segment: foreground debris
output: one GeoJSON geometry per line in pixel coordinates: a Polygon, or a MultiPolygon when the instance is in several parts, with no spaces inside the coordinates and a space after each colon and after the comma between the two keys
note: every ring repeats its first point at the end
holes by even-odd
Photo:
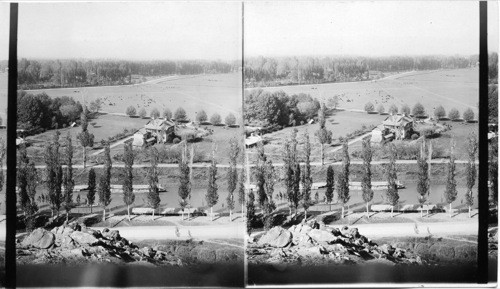
{"type": "Polygon", "coordinates": [[[22,239],[17,239],[17,264],[52,264],[63,263],[76,265],[90,262],[103,263],[128,264],[163,266],[183,266],[195,262],[214,263],[220,259],[233,261],[243,254],[231,254],[230,250],[217,249],[207,253],[202,241],[174,241],[166,245],[159,245],[151,247],[140,247],[120,236],[119,231],[106,229],[101,231],[91,229],[77,223],[56,227],[50,231],[40,228],[36,229],[22,239]],[[209,253],[213,253],[213,257],[209,253]]]}
{"type": "Polygon", "coordinates": [[[287,265],[314,265],[337,264],[348,264],[381,263],[389,265],[404,264],[429,265],[435,264],[434,260],[427,260],[416,254],[412,250],[395,247],[389,244],[383,244],[379,245],[359,233],[357,228],[345,226],[341,228],[330,228],[313,221],[307,224],[292,225],[288,230],[281,227],[274,227],[267,232],[258,240],[250,240],[247,249],[249,262],[271,264],[283,268],[287,265]]]}

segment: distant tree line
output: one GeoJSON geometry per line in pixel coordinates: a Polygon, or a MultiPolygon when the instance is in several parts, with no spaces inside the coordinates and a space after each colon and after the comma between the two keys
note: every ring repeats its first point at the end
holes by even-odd
{"type": "Polygon", "coordinates": [[[132,82],[134,77],[155,76],[178,74],[183,75],[209,73],[230,73],[238,70],[239,62],[205,61],[198,60],[188,61],[135,61],[113,60],[29,60],[23,57],[18,63],[18,84],[21,89],[25,89],[47,87],[70,87],[112,85],[128,84],[132,82]]]}
{"type": "Polygon", "coordinates": [[[244,105],[244,119],[246,123],[263,125],[264,126],[271,126],[275,125],[284,126],[294,126],[305,122],[310,119],[314,118],[321,106],[318,100],[305,93],[294,94],[290,96],[283,91],[271,92],[265,91],[261,89],[254,90],[245,92],[244,105]]]}
{"type": "Polygon", "coordinates": [[[265,57],[258,57],[245,59],[245,83],[246,87],[267,86],[287,85],[294,84],[308,84],[330,82],[336,82],[357,81],[382,77],[382,72],[392,72],[412,70],[424,70],[465,68],[476,65],[478,58],[477,54],[469,57],[453,56],[399,56],[377,57],[283,57],[279,58],[265,57]],[[370,72],[377,72],[377,75],[370,75],[370,72]]]}
{"type": "Polygon", "coordinates": [[[18,122],[18,128],[36,133],[50,129],[64,127],[79,119],[83,109],[81,104],[73,99],[67,96],[51,98],[45,93],[35,94],[31,94],[24,91],[18,91],[18,98],[17,112],[18,122]]]}

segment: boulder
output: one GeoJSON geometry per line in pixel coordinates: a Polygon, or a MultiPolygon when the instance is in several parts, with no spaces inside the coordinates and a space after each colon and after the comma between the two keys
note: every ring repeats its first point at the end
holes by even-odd
{"type": "Polygon", "coordinates": [[[91,246],[96,244],[99,243],[99,240],[91,234],[86,233],[78,231],[74,231],[70,236],[75,242],[80,244],[83,245],[89,245],[91,246]]]}
{"type": "Polygon", "coordinates": [[[119,232],[120,231],[114,230],[109,230],[109,228],[106,232],[104,231],[103,230],[102,236],[108,239],[113,240],[120,240],[121,238],[119,232]]]}
{"type": "Polygon", "coordinates": [[[335,252],[337,253],[344,254],[348,253],[347,248],[341,244],[337,243],[336,244],[332,244],[327,246],[326,249],[329,251],[335,252]]]}
{"type": "Polygon", "coordinates": [[[59,226],[61,227],[56,227],[51,230],[52,233],[56,235],[60,235],[62,236],[69,235],[75,231],[71,228],[67,226],[59,226]]]}
{"type": "Polygon", "coordinates": [[[394,251],[395,253],[395,248],[394,248],[389,244],[384,244],[378,247],[381,252],[388,255],[393,255],[394,251]]]}
{"type": "Polygon", "coordinates": [[[258,243],[261,245],[267,245],[265,244],[275,247],[284,247],[291,243],[292,237],[292,233],[282,228],[277,226],[278,227],[274,227],[261,237],[258,243]]]}
{"type": "Polygon", "coordinates": [[[311,247],[315,245],[314,244],[311,238],[311,237],[306,234],[294,234],[293,237],[293,244],[297,246],[311,247]]]}
{"type": "Polygon", "coordinates": [[[297,254],[303,257],[317,257],[322,255],[322,251],[321,251],[320,247],[314,247],[306,248],[302,247],[297,250],[297,254]]]}
{"type": "Polygon", "coordinates": [[[50,247],[54,244],[55,240],[55,236],[53,233],[46,230],[42,228],[38,228],[29,234],[22,242],[22,246],[26,247],[31,246],[36,248],[45,249],[49,248],[50,247]]]}
{"type": "Polygon", "coordinates": [[[353,238],[359,238],[360,236],[359,232],[357,228],[350,228],[348,231],[349,236],[353,238]]]}
{"type": "Polygon", "coordinates": [[[152,248],[148,247],[143,247],[145,248],[140,249],[140,252],[144,254],[146,256],[152,258],[154,257],[156,253],[152,248]]]}
{"type": "Polygon", "coordinates": [[[71,249],[76,248],[76,245],[74,241],[70,236],[66,235],[65,235],[61,237],[63,238],[58,239],[60,240],[60,246],[64,248],[69,248],[71,249]]]}
{"type": "Polygon", "coordinates": [[[319,243],[324,243],[322,242],[331,243],[336,242],[338,238],[336,237],[332,234],[330,232],[317,229],[312,229],[312,230],[308,232],[308,235],[315,241],[319,243]]]}

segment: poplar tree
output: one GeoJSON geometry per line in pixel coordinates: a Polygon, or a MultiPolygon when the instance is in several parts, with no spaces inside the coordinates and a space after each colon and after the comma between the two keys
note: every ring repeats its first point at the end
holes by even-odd
{"type": "Polygon", "coordinates": [[[236,165],[237,167],[237,162],[240,151],[240,147],[236,139],[232,138],[230,141],[229,162],[228,181],[228,195],[226,201],[228,206],[229,212],[229,218],[232,222],[232,211],[234,208],[234,192],[238,184],[238,175],[236,165]]]}
{"type": "Polygon", "coordinates": [[[124,144],[124,153],[123,158],[125,169],[125,175],[123,179],[123,186],[122,184],[123,192],[123,200],[127,207],[127,213],[128,219],[130,222],[130,205],[134,204],[135,199],[135,195],[133,191],[133,174],[134,154],[132,146],[132,142],[129,141],[124,144]]]}
{"type": "Polygon", "coordinates": [[[423,206],[427,200],[427,196],[430,184],[429,175],[428,173],[429,167],[427,160],[426,151],[426,144],[424,139],[421,146],[420,157],[417,159],[418,175],[417,191],[419,195],[418,198],[421,208],[421,217],[423,217],[423,206]]]}
{"type": "Polygon", "coordinates": [[[74,188],[73,169],[72,165],[73,155],[73,148],[71,136],[69,130],[66,137],[66,152],[65,156],[66,158],[66,168],[64,172],[64,208],[66,212],[66,221],[70,220],[69,219],[69,214],[71,209],[75,207],[73,200],[73,192],[74,188]]]}
{"type": "MultiPolygon", "coordinates": [[[[328,203],[332,204],[331,203],[333,199],[335,182],[334,181],[334,170],[332,165],[329,165],[327,169],[326,186],[325,196],[328,203]]],[[[331,206],[330,209],[331,211],[331,206]]]]}
{"type": "Polygon", "coordinates": [[[257,190],[258,198],[258,202],[262,210],[264,207],[264,203],[267,197],[265,187],[265,166],[267,158],[266,158],[263,145],[261,141],[258,144],[258,154],[257,163],[255,169],[255,175],[257,190]]]}
{"type": "Polygon", "coordinates": [[[106,210],[107,206],[111,203],[111,189],[110,185],[111,179],[111,172],[112,166],[110,152],[110,148],[109,143],[106,143],[104,150],[104,161],[103,174],[100,176],[99,181],[98,191],[100,204],[103,208],[103,221],[107,220],[106,219],[106,210]]]}
{"type": "Polygon", "coordinates": [[[208,183],[207,192],[205,196],[207,203],[208,206],[210,207],[211,221],[213,221],[213,206],[217,204],[218,200],[218,186],[216,182],[217,182],[217,164],[215,158],[215,154],[216,148],[214,143],[213,147],[212,156],[211,166],[209,168],[209,176],[208,183]]]}
{"type": "Polygon", "coordinates": [[[243,219],[245,200],[245,184],[244,186],[245,178],[244,173],[243,171],[240,175],[238,189],[238,199],[241,206],[241,211],[242,217],[243,219]]]}
{"type": "Polygon", "coordinates": [[[366,208],[367,218],[369,218],[369,202],[373,200],[374,193],[372,189],[371,178],[371,170],[372,152],[369,138],[365,138],[362,143],[363,169],[362,184],[361,182],[362,188],[362,197],[366,204],[366,208]]]}
{"type": "Polygon", "coordinates": [[[3,167],[5,156],[6,151],[4,139],[0,137],[0,193],[3,189],[4,183],[5,182],[5,178],[3,170],[3,167]]]}
{"type": "Polygon", "coordinates": [[[91,211],[92,214],[92,207],[95,201],[96,185],[96,176],[95,172],[93,168],[92,167],[89,171],[88,176],[88,186],[87,199],[87,203],[90,205],[91,211]]]}
{"type": "Polygon", "coordinates": [[[152,208],[152,219],[154,219],[155,210],[157,210],[159,206],[161,201],[159,195],[159,175],[157,167],[158,166],[159,158],[158,152],[155,147],[151,147],[148,152],[150,160],[150,166],[148,170],[147,179],[148,179],[149,189],[147,197],[147,203],[150,208],[152,208]]]}
{"type": "MultiPolygon", "coordinates": [[[[178,190],[178,194],[180,198],[179,204],[182,210],[182,219],[184,219],[184,210],[188,205],[188,199],[190,198],[191,190],[190,174],[191,170],[188,163],[188,157],[189,159],[187,148],[187,143],[185,142],[179,162],[179,182],[180,182],[178,190]]],[[[189,211],[188,213],[188,220],[189,218],[189,211]]]]}
{"type": "Polygon", "coordinates": [[[62,172],[63,174],[61,163],[60,165],[59,146],[59,135],[60,135],[59,131],[56,131],[51,142],[47,145],[45,150],[44,157],[46,165],[46,181],[48,192],[49,199],[51,206],[53,216],[55,211],[57,212],[57,216],[59,216],[59,213],[63,199],[62,194],[62,188],[61,188],[63,179],[62,172]]]}
{"type": "Polygon", "coordinates": [[[455,143],[453,138],[451,142],[450,157],[448,165],[448,171],[447,182],[445,190],[444,195],[446,201],[449,205],[449,209],[450,219],[452,216],[452,203],[456,200],[457,196],[456,182],[455,177],[456,173],[455,169],[455,158],[454,153],[455,143]]]}
{"type": "Polygon", "coordinates": [[[267,160],[265,164],[264,170],[265,182],[266,198],[264,202],[264,221],[265,229],[269,229],[272,227],[273,221],[272,213],[276,208],[273,198],[275,181],[276,174],[271,160],[267,160]]]}
{"type": "Polygon", "coordinates": [[[399,200],[399,196],[398,191],[397,184],[396,155],[396,150],[395,146],[392,142],[389,146],[390,146],[390,156],[389,164],[387,170],[387,181],[388,185],[386,194],[386,198],[388,202],[391,206],[391,217],[393,217],[393,213],[394,207],[398,204],[399,200]]]}
{"type": "Polygon", "coordinates": [[[310,161],[311,147],[308,131],[306,130],[304,135],[305,141],[305,149],[304,147],[305,155],[305,164],[303,172],[302,181],[303,192],[302,193],[302,205],[304,209],[305,219],[307,219],[307,210],[311,204],[311,195],[310,197],[312,184],[311,169],[310,161]]]}
{"type": "Polygon", "coordinates": [[[493,138],[489,147],[489,153],[488,170],[490,186],[489,191],[489,200],[491,204],[495,206],[498,211],[498,153],[497,148],[498,150],[497,138],[493,138]]]}
{"type": "Polygon", "coordinates": [[[32,231],[35,225],[34,216],[38,210],[38,206],[35,199],[36,193],[36,188],[38,181],[38,175],[33,161],[29,159],[27,155],[26,147],[23,143],[19,149],[19,155],[16,180],[18,189],[19,201],[20,206],[24,213],[27,231],[32,231]]]}
{"type": "Polygon", "coordinates": [[[251,232],[252,226],[254,222],[255,216],[255,197],[252,191],[250,191],[248,195],[248,198],[246,206],[247,207],[246,214],[247,219],[246,221],[247,229],[247,233],[250,234],[251,232]]]}
{"type": "Polygon", "coordinates": [[[88,132],[88,119],[87,117],[88,111],[86,106],[83,106],[83,110],[81,114],[80,123],[81,121],[81,132],[79,133],[77,137],[81,144],[83,149],[83,164],[84,170],[86,167],[86,148],[89,147],[93,147],[94,143],[94,135],[88,132]]]}
{"type": "Polygon", "coordinates": [[[321,164],[324,165],[324,145],[332,142],[332,132],[327,130],[325,125],[326,123],[326,108],[324,104],[322,104],[321,108],[318,113],[318,119],[319,127],[318,131],[315,132],[316,137],[317,137],[321,147],[321,164]]]}
{"type": "Polygon", "coordinates": [[[347,141],[343,141],[342,153],[343,157],[342,158],[342,167],[340,175],[337,180],[337,188],[339,199],[342,204],[342,212],[341,217],[344,218],[344,214],[345,204],[349,202],[350,197],[349,192],[349,170],[350,162],[348,150],[348,146],[347,141]]]}
{"type": "Polygon", "coordinates": [[[477,174],[475,162],[477,149],[477,142],[473,133],[468,139],[468,153],[467,176],[467,192],[465,197],[468,207],[469,219],[471,216],[471,208],[474,203],[474,197],[472,189],[474,187],[477,174]]]}

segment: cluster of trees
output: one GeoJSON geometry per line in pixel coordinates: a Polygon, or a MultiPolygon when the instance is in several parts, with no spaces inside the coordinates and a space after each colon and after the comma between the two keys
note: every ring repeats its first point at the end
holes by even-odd
{"type": "Polygon", "coordinates": [[[82,105],[77,101],[67,96],[51,98],[45,93],[37,94],[31,94],[24,91],[18,91],[18,98],[17,112],[18,122],[18,128],[36,132],[43,131],[50,129],[64,127],[78,120],[83,110],[82,105]]]}
{"type": "Polygon", "coordinates": [[[318,100],[305,93],[294,94],[290,96],[283,91],[271,92],[265,91],[261,89],[257,89],[245,92],[244,107],[244,119],[246,123],[257,124],[264,126],[270,126],[274,125],[283,126],[293,126],[301,124],[316,116],[321,106],[318,100]]]}
{"type": "Polygon", "coordinates": [[[357,81],[373,78],[369,73],[374,71],[379,72],[375,77],[380,77],[383,72],[442,69],[463,68],[474,66],[478,60],[478,55],[468,57],[452,56],[400,56],[378,57],[282,57],[275,58],[271,57],[258,57],[245,59],[245,85],[250,87],[255,86],[267,86],[297,84],[305,84],[331,82],[357,81]]]}
{"type": "Polygon", "coordinates": [[[189,61],[136,61],[112,60],[29,60],[23,57],[18,63],[18,84],[22,89],[45,87],[66,87],[89,86],[127,84],[132,83],[134,77],[139,76],[157,76],[177,74],[183,75],[209,73],[228,73],[237,71],[239,64],[238,62],[206,61],[197,60],[189,61]]]}
{"type": "MultiPolygon", "coordinates": [[[[150,118],[155,119],[162,117],[167,120],[186,121],[189,119],[185,110],[181,107],[180,107],[172,114],[171,110],[167,108],[164,109],[162,115],[157,108],[152,109],[149,115],[150,118]]],[[[209,122],[214,125],[221,125],[222,121],[221,114],[215,113],[209,118],[204,110],[200,110],[196,115],[196,122],[202,123],[209,122]]],[[[129,117],[133,117],[138,116],[142,118],[146,118],[147,114],[146,110],[142,107],[138,112],[134,106],[128,106],[125,112],[129,117]]],[[[236,117],[233,113],[229,113],[224,119],[224,123],[229,126],[232,126],[236,124],[236,117]]]]}

